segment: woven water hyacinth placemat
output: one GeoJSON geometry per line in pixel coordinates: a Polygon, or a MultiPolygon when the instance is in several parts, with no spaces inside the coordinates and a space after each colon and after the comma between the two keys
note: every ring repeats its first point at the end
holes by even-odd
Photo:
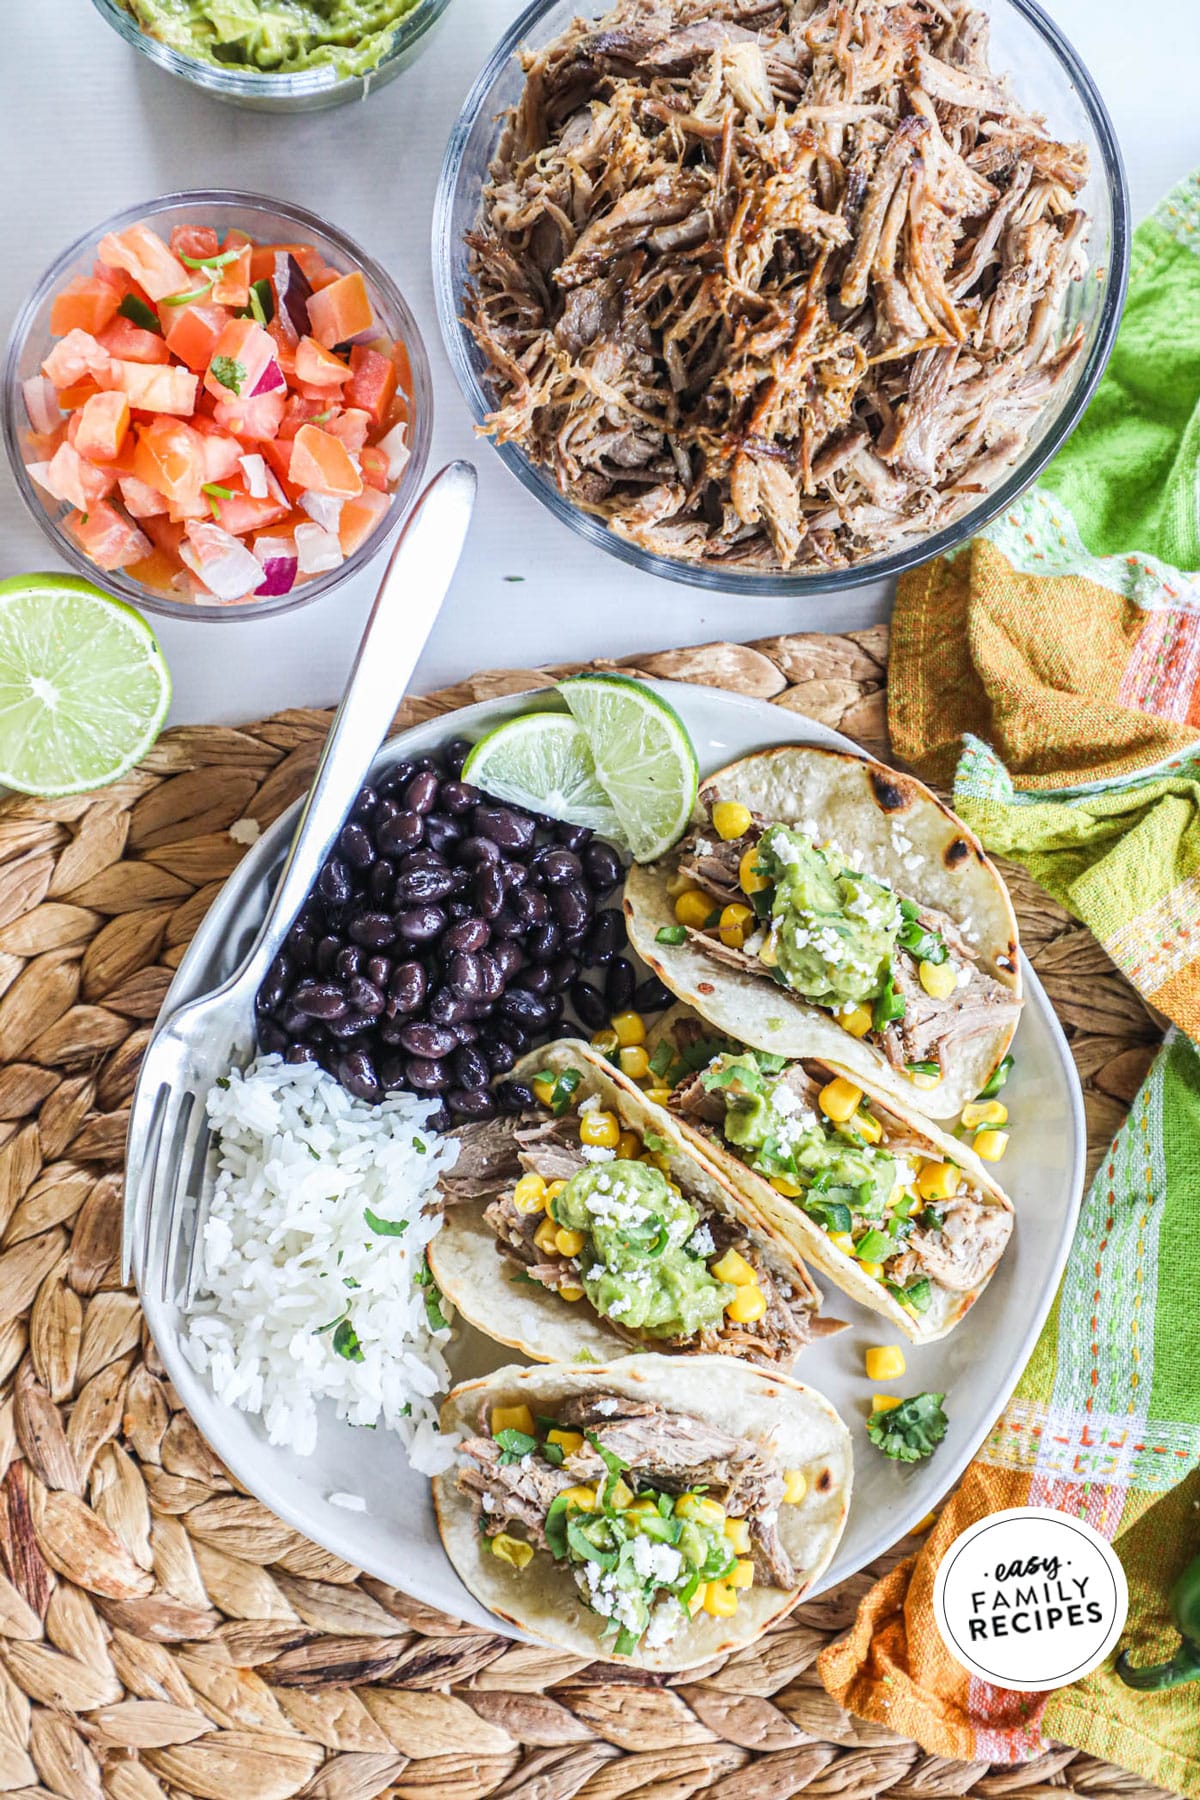
{"type": "MultiPolygon", "coordinates": [[[[822,1645],[851,1622],[859,1596],[910,1544],[806,1606],[757,1645],[664,1683],[462,1627],[312,1545],[236,1488],[180,1408],[118,1271],[122,1166],[128,1105],[149,1029],[190,937],[244,848],[228,827],[249,818],[264,826],[307,787],[330,714],[296,710],[240,730],[194,727],[168,731],[139,771],[93,797],[0,802],[0,1792],[84,1800],[282,1800],[297,1793],[329,1800],[479,1800],[490,1795],[528,1799],[784,1800],[791,1795],[938,1800],[946,1796],[1156,1796],[1138,1778],[1066,1748],[1014,1769],[944,1762],[885,1730],[853,1720],[823,1692],[812,1666],[822,1645]]],[[[1150,1063],[1158,1028],[1089,935],[1011,870],[1024,941],[1068,1034],[1085,1087],[1093,1167],[1150,1063]]],[[[663,653],[623,665],[637,672],[731,688],[839,727],[876,753],[885,753],[886,632],[881,628],[840,637],[808,635],[663,653]]],[[[552,680],[558,672],[494,671],[404,707],[400,724],[552,680]]]]}

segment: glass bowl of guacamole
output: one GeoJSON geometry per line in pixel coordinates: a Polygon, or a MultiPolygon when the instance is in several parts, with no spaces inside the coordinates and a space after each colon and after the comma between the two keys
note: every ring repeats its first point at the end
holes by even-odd
{"type": "Polygon", "coordinates": [[[423,49],[426,35],[445,11],[450,0],[93,0],[93,4],[114,30],[157,66],[229,103],[264,111],[312,111],[358,99],[402,73],[423,49]]]}

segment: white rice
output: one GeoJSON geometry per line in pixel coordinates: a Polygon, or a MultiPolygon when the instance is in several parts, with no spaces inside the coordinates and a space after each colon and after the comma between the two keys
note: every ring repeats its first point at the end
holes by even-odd
{"type": "Polygon", "coordinates": [[[451,1332],[430,1322],[424,1250],[441,1222],[435,1207],[426,1212],[439,1174],[453,1166],[459,1145],[430,1131],[425,1123],[438,1101],[400,1093],[375,1106],[355,1099],[315,1064],[291,1065],[269,1055],[212,1088],[206,1105],[219,1144],[219,1171],[204,1232],[202,1278],[182,1345],[193,1367],[207,1375],[219,1400],[262,1417],[270,1440],[306,1455],[316,1447],[318,1401],[332,1399],[339,1417],[359,1427],[382,1423],[402,1437],[414,1468],[431,1475],[452,1464],[455,1440],[438,1434],[435,1396],[451,1385],[443,1351],[451,1332]],[[367,1210],[383,1221],[407,1221],[403,1235],[382,1235],[367,1222],[367,1210]]]}

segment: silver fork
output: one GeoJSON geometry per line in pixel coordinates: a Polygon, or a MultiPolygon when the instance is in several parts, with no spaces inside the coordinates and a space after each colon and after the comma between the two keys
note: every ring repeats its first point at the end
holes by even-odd
{"type": "Polygon", "coordinates": [[[405,527],[385,573],[265,919],[253,947],[237,971],[213,992],[184,1004],[159,1023],[144,1058],[132,1106],[127,1144],[122,1253],[123,1280],[134,1270],[143,1294],[157,1278],[164,1304],[182,1246],[187,1252],[183,1304],[190,1304],[197,1272],[200,1198],[209,1144],[206,1098],[215,1081],[254,1054],[254,998],[325,859],[388,728],[444,600],[466,536],[475,497],[476,475],[472,465],[455,461],[430,482],[405,527]]]}

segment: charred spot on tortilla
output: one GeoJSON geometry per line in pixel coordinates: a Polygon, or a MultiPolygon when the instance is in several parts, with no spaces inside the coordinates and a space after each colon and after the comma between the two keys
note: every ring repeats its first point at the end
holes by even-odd
{"type": "Polygon", "coordinates": [[[916,797],[915,788],[902,777],[878,765],[868,767],[868,778],[877,803],[882,811],[888,813],[904,811],[916,797]]]}
{"type": "Polygon", "coordinates": [[[697,982],[697,992],[708,995],[712,994],[715,990],[713,984],[708,982],[697,982]]]}
{"type": "Polygon", "coordinates": [[[832,1487],[832,1474],[828,1467],[824,1467],[817,1475],[814,1484],[816,1490],[823,1493],[832,1487]]]}
{"type": "Polygon", "coordinates": [[[963,838],[955,838],[946,848],[944,855],[944,860],[947,866],[952,869],[958,866],[970,853],[970,847],[963,838]]]}

